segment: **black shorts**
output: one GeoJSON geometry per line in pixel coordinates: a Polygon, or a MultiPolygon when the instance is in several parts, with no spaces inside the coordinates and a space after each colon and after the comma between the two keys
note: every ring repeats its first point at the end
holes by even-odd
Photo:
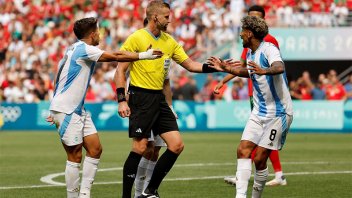
{"type": "Polygon", "coordinates": [[[165,100],[165,96],[162,92],[162,90],[152,90],[131,86],[129,88],[129,99],[128,103],[131,111],[131,114],[129,118],[129,137],[136,137],[149,138],[151,134],[151,129],[155,135],[159,135],[166,132],[173,131],[179,131],[175,116],[165,100]]]}

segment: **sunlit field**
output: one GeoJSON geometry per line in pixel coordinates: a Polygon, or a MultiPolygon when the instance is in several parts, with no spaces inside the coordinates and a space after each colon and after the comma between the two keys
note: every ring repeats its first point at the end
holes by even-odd
{"type": "MultiPolygon", "coordinates": [[[[348,198],[352,197],[352,138],[352,134],[296,133],[292,133],[288,136],[286,144],[280,155],[284,172],[288,182],[288,186],[268,187],[264,190],[263,197],[274,198],[315,198],[348,198]]],[[[0,198],[20,197],[33,198],[48,197],[52,198],[56,197],[61,198],[66,196],[63,173],[65,166],[66,157],[58,136],[54,131],[41,132],[15,131],[8,132],[0,131],[0,198]]],[[[193,133],[183,133],[185,149],[173,168],[160,186],[159,193],[162,198],[198,197],[203,198],[234,198],[235,188],[225,183],[222,177],[234,174],[236,169],[235,150],[240,138],[240,133],[206,132],[207,133],[195,132],[193,133]]],[[[122,166],[129,152],[131,143],[127,136],[127,132],[101,132],[100,135],[103,146],[103,154],[95,182],[92,191],[92,197],[121,197],[122,166]]],[[[271,163],[267,162],[271,173],[269,179],[273,178],[271,163]]],[[[251,186],[254,179],[251,177],[251,186]]]]}

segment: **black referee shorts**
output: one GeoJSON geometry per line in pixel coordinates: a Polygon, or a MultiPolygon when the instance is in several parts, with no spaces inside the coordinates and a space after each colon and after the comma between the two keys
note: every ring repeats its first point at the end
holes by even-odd
{"type": "Polygon", "coordinates": [[[162,90],[152,90],[131,86],[129,88],[129,99],[128,103],[131,111],[131,114],[129,118],[129,137],[136,137],[149,138],[151,134],[151,130],[153,130],[154,135],[159,135],[166,132],[173,131],[179,131],[175,116],[165,100],[165,96],[162,92],[162,90]]]}

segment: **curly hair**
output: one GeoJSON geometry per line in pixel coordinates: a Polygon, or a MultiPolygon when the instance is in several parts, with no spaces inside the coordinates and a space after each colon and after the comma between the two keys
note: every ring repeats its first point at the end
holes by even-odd
{"type": "Polygon", "coordinates": [[[254,37],[260,40],[264,40],[263,39],[268,33],[268,27],[265,21],[262,19],[258,17],[254,16],[246,16],[241,20],[242,24],[242,29],[245,29],[249,30],[253,33],[254,37]]]}

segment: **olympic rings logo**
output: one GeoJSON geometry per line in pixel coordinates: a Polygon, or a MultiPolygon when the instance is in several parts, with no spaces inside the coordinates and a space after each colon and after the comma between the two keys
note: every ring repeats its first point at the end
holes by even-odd
{"type": "Polygon", "coordinates": [[[22,111],[20,107],[18,106],[0,106],[0,113],[2,114],[4,122],[13,122],[17,121],[18,118],[22,115],[22,111]]]}

